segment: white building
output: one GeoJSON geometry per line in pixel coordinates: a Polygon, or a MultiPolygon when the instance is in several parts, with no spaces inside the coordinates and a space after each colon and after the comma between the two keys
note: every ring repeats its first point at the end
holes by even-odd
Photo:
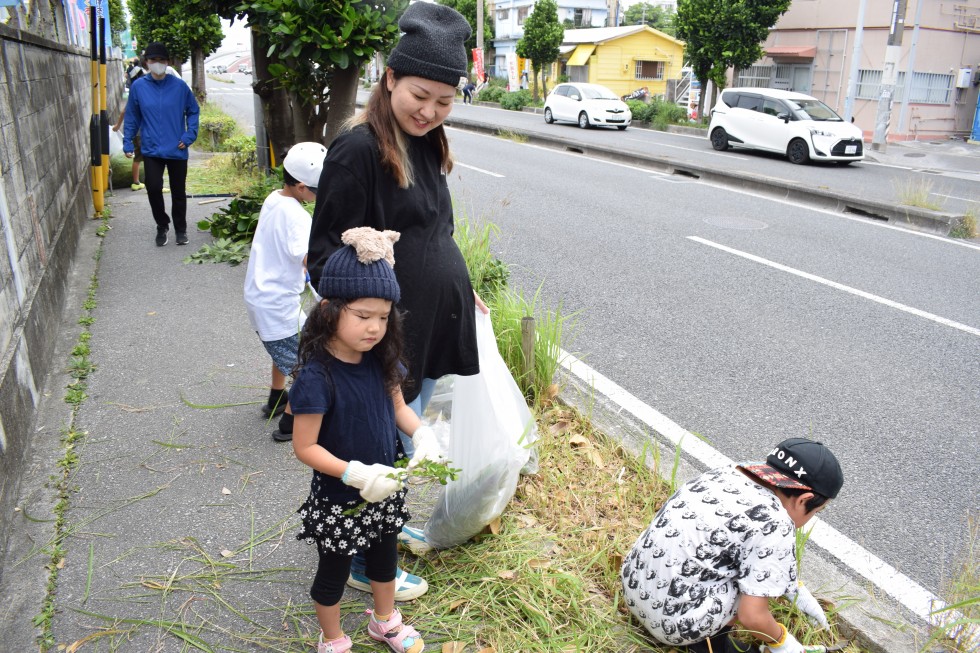
{"type": "MultiPolygon", "coordinates": [[[[523,37],[523,24],[533,10],[534,0],[497,0],[494,7],[494,16],[495,38],[493,43],[495,51],[494,65],[498,75],[506,69],[506,60],[508,53],[516,53],[517,42],[523,37]]],[[[558,0],[558,20],[563,23],[570,21],[572,28],[604,27],[609,13],[605,0],[558,0]]]]}

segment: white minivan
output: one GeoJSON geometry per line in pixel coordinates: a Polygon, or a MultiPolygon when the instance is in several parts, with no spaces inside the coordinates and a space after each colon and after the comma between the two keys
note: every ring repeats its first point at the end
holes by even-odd
{"type": "Polygon", "coordinates": [[[714,150],[723,151],[735,146],[784,154],[793,164],[804,164],[810,161],[833,161],[840,165],[863,160],[863,133],[855,125],[846,122],[827,105],[813,97],[796,92],[765,88],[731,88],[723,91],[711,114],[709,137],[714,150]]]}

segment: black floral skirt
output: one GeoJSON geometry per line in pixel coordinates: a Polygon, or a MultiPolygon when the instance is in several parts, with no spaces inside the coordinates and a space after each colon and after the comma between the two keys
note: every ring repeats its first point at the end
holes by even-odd
{"type": "Polygon", "coordinates": [[[310,544],[316,543],[324,549],[333,553],[353,555],[366,550],[384,534],[396,533],[412,518],[405,505],[406,490],[404,489],[380,502],[368,503],[359,498],[351,501],[339,502],[311,494],[298,512],[302,519],[303,527],[296,537],[310,544]]]}

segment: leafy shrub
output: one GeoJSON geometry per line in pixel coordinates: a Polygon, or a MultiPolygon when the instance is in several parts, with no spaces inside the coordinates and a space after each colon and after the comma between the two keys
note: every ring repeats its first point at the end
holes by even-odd
{"type": "Polygon", "coordinates": [[[646,102],[639,100],[629,100],[626,102],[632,113],[632,118],[634,121],[645,122],[650,122],[651,115],[654,107],[646,102]]]}
{"type": "MultiPolygon", "coordinates": [[[[212,104],[205,103],[201,106],[200,121],[200,132],[209,134],[210,140],[210,151],[219,151],[222,147],[225,140],[233,135],[238,128],[236,121],[212,104]]],[[[199,145],[207,145],[205,141],[199,141],[199,145]]]]}
{"type": "Polygon", "coordinates": [[[653,120],[651,121],[656,129],[665,130],[669,124],[685,124],[689,122],[686,109],[676,104],[667,102],[659,101],[651,104],[656,106],[653,120]]]}
{"type": "Polygon", "coordinates": [[[282,167],[273,170],[273,174],[262,177],[244,192],[230,201],[228,206],[220,209],[210,217],[197,223],[198,230],[209,231],[215,240],[243,241],[247,244],[250,243],[256,227],[263,202],[272,191],[282,186],[282,167]]]}
{"type": "Polygon", "coordinates": [[[491,84],[491,85],[484,89],[478,94],[478,98],[480,101],[491,102],[500,102],[502,97],[507,93],[503,87],[491,84]]]}
{"type": "Polygon", "coordinates": [[[256,167],[256,142],[254,136],[239,135],[228,139],[225,143],[225,149],[232,153],[232,158],[235,165],[239,170],[248,170],[256,167]]]}
{"type": "Polygon", "coordinates": [[[500,100],[501,107],[508,110],[516,111],[520,111],[532,102],[532,96],[530,91],[526,90],[520,90],[518,91],[506,93],[500,100]]]}

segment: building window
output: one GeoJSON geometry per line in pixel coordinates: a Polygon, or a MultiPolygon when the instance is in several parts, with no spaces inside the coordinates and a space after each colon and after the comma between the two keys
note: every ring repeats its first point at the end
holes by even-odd
{"type": "Polygon", "coordinates": [[[509,17],[509,9],[505,8],[506,9],[501,9],[497,10],[497,20],[507,20],[509,17]]]}
{"type": "Polygon", "coordinates": [[[635,70],[635,79],[640,80],[660,80],[664,79],[665,62],[661,61],[636,61],[635,70]]]}
{"type": "Polygon", "coordinates": [[[737,80],[735,86],[740,87],[748,87],[767,88],[771,86],[773,71],[773,66],[769,65],[753,65],[748,68],[739,70],[737,80]]]}
{"type": "Polygon", "coordinates": [[[574,28],[587,28],[591,27],[591,22],[592,20],[590,7],[583,9],[573,9],[573,18],[572,20],[574,28]]]}
{"type": "MultiPolygon", "coordinates": [[[[950,101],[953,76],[949,74],[923,73],[913,72],[909,98],[909,103],[932,104],[948,104],[950,101]]],[[[860,99],[878,100],[880,96],[880,89],[883,70],[859,70],[856,97],[860,99]]],[[[894,95],[893,101],[904,101],[906,72],[899,72],[894,95]]]]}
{"type": "Polygon", "coordinates": [[[517,21],[518,25],[523,25],[523,24],[527,17],[529,12],[529,7],[520,7],[517,11],[517,21]]]}

